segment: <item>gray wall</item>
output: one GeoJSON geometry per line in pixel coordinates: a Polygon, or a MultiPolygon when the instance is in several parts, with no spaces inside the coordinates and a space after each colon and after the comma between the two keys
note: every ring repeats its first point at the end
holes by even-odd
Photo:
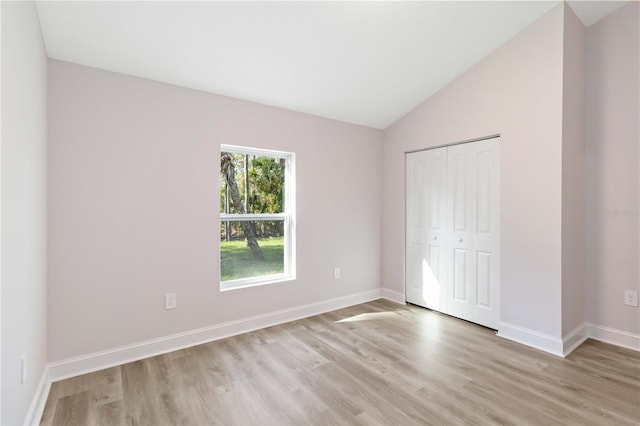
{"type": "Polygon", "coordinates": [[[34,2],[2,2],[2,100],[1,191],[1,281],[2,305],[1,392],[1,424],[23,424],[47,362],[47,276],[46,234],[47,206],[46,202],[47,122],[47,62],[34,2]],[[20,385],[20,358],[26,353],[28,372],[25,384],[20,385]]]}
{"type": "Polygon", "coordinates": [[[640,309],[623,305],[624,289],[640,290],[639,259],[639,200],[640,90],[640,3],[630,2],[601,21],[588,28],[586,43],[586,130],[586,250],[587,320],[594,324],[638,335],[640,331],[640,309]]]}
{"type": "Polygon", "coordinates": [[[54,361],[208,326],[379,288],[381,201],[381,131],[362,127],[53,60],[50,64],[49,261],[49,360],[54,361]],[[297,164],[297,277],[296,281],[219,292],[219,159],[220,143],[295,152],[297,164]],[[164,293],[177,291],[178,309],[164,311],[164,293]],[[335,281],[332,276],[333,266],[341,266],[342,278],[335,281]]]}

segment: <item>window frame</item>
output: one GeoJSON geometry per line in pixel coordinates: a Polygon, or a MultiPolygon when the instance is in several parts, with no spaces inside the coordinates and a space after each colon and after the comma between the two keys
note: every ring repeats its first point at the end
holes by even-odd
{"type": "MultiPolygon", "coordinates": [[[[220,212],[218,230],[224,222],[257,221],[284,221],[284,237],[284,262],[283,273],[243,278],[232,280],[223,281],[221,275],[221,265],[222,259],[220,255],[219,272],[220,291],[224,291],[294,280],[296,276],[295,247],[295,153],[282,151],[249,147],[234,145],[220,144],[220,153],[225,152],[240,154],[271,157],[285,160],[283,213],[256,213],[241,214],[220,212]]],[[[218,246],[221,254],[221,241],[218,246]]],[[[222,184],[220,180],[218,187],[222,184]]],[[[219,178],[222,179],[219,172],[219,178]]]]}

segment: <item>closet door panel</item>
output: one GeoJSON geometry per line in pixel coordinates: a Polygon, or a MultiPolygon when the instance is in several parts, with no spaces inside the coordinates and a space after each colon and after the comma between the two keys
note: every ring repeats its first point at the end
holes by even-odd
{"type": "Polygon", "coordinates": [[[446,310],[447,257],[446,253],[447,247],[446,231],[448,222],[447,199],[447,162],[446,149],[435,149],[421,153],[425,170],[423,182],[424,197],[428,200],[427,204],[428,208],[423,219],[425,226],[424,242],[427,248],[426,255],[423,264],[423,279],[425,283],[423,290],[424,307],[441,311],[446,310]]]}
{"type": "Polygon", "coordinates": [[[499,139],[495,138],[471,144],[474,149],[475,164],[476,202],[474,240],[476,265],[475,280],[475,292],[474,309],[472,321],[497,330],[499,324],[500,252],[500,194],[499,181],[500,177],[499,148],[499,139]]]}
{"type": "Polygon", "coordinates": [[[469,164],[470,159],[468,154],[464,153],[464,150],[458,149],[451,149],[449,157],[450,171],[449,176],[452,199],[453,229],[457,232],[466,232],[469,219],[469,213],[468,209],[469,197],[469,164]]]}
{"type": "Polygon", "coordinates": [[[454,301],[468,303],[467,285],[468,281],[467,272],[467,251],[462,249],[454,249],[453,264],[453,297],[454,301]]]}
{"type": "Polygon", "coordinates": [[[428,258],[425,264],[423,277],[424,281],[423,292],[424,303],[420,305],[443,312],[446,308],[446,304],[444,286],[445,285],[443,276],[446,270],[444,266],[445,256],[442,247],[434,244],[430,244],[429,249],[428,258]]]}
{"type": "Polygon", "coordinates": [[[448,235],[451,242],[451,249],[450,256],[452,261],[450,268],[453,278],[450,287],[448,298],[448,314],[465,319],[471,319],[474,296],[473,281],[473,267],[474,260],[472,256],[473,250],[472,239],[474,219],[474,186],[473,153],[466,144],[448,147],[448,176],[449,198],[449,214],[452,219],[448,235]]]}
{"type": "Polygon", "coordinates": [[[443,192],[441,172],[446,166],[443,162],[443,156],[438,152],[429,152],[424,162],[425,172],[425,178],[423,181],[423,189],[425,192],[425,196],[428,200],[428,209],[427,216],[425,217],[429,232],[437,232],[442,230],[445,211],[443,211],[443,206],[446,202],[446,196],[443,192]]]}
{"type": "Polygon", "coordinates": [[[492,299],[493,295],[491,289],[491,284],[492,278],[491,274],[492,270],[491,263],[492,254],[487,252],[477,251],[476,254],[476,266],[477,270],[476,275],[476,303],[478,307],[491,309],[493,308],[492,299]]]}
{"type": "Polygon", "coordinates": [[[405,284],[406,300],[415,303],[420,300],[422,292],[422,260],[424,251],[423,246],[422,214],[424,203],[422,196],[422,165],[418,156],[412,155],[407,155],[406,160],[406,243],[405,251],[406,261],[405,284]]]}
{"type": "Polygon", "coordinates": [[[407,154],[407,253],[406,282],[407,302],[442,311],[446,309],[446,271],[447,273],[445,246],[446,242],[447,202],[446,170],[447,164],[446,149],[407,154]],[[419,207],[416,200],[420,200],[419,207]]]}
{"type": "Polygon", "coordinates": [[[491,174],[492,152],[482,151],[476,157],[476,186],[477,190],[476,197],[476,231],[479,233],[490,233],[492,229],[491,219],[491,174]]]}

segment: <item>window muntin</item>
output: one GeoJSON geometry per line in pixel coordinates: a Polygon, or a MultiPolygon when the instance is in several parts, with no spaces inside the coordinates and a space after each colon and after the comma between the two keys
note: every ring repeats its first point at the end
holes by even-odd
{"type": "Polygon", "coordinates": [[[294,244],[293,186],[294,182],[294,154],[289,153],[223,145],[221,149],[220,193],[220,277],[222,290],[295,279],[294,244]]]}

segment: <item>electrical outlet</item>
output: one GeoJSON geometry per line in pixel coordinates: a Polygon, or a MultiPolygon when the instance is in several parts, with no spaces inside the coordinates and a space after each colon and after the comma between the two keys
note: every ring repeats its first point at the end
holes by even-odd
{"type": "Polygon", "coordinates": [[[25,384],[25,383],[27,379],[27,362],[26,358],[27,358],[26,354],[21,355],[20,364],[20,383],[21,385],[25,384]]]}
{"type": "Polygon", "coordinates": [[[340,268],[336,267],[335,266],[333,273],[334,280],[335,279],[339,279],[340,277],[340,268]]]}
{"type": "Polygon", "coordinates": [[[177,302],[176,293],[167,293],[165,296],[165,310],[168,310],[175,309],[177,305],[177,302]]]}
{"type": "Polygon", "coordinates": [[[629,290],[625,290],[624,297],[624,304],[630,306],[634,307],[638,307],[638,291],[629,290]]]}

